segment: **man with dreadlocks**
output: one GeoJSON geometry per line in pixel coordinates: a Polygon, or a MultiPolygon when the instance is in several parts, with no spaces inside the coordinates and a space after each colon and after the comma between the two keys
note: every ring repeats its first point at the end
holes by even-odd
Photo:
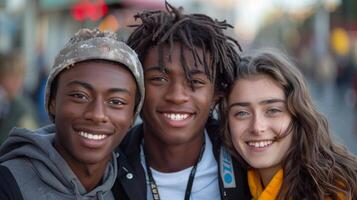
{"type": "Polygon", "coordinates": [[[215,21],[204,14],[183,14],[181,9],[177,9],[166,2],[166,11],[145,11],[134,16],[140,18],[142,23],[138,25],[128,39],[128,45],[136,51],[143,66],[144,71],[146,95],[141,115],[143,123],[133,128],[128,134],[126,139],[121,146],[132,165],[141,190],[133,189],[128,182],[124,183],[117,183],[116,187],[123,190],[131,190],[131,192],[117,192],[121,194],[129,194],[134,192],[136,196],[145,199],[249,199],[250,195],[245,176],[239,164],[232,160],[229,153],[220,145],[217,128],[217,122],[213,120],[211,114],[219,98],[219,94],[232,79],[234,65],[238,64],[239,56],[236,49],[241,47],[236,41],[224,34],[222,30],[233,27],[224,22],[215,21]]]}

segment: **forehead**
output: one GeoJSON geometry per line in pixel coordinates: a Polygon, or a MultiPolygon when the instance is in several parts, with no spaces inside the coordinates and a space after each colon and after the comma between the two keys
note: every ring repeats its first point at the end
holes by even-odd
{"type": "Polygon", "coordinates": [[[74,80],[83,80],[94,84],[103,85],[113,85],[118,82],[122,82],[127,81],[127,85],[135,82],[134,78],[130,71],[123,64],[102,60],[90,60],[88,61],[80,62],[73,65],[73,66],[66,69],[59,74],[58,84],[61,84],[62,82],[66,82],[74,80]]]}
{"type": "Polygon", "coordinates": [[[250,102],[258,102],[269,99],[279,99],[284,100],[286,99],[284,91],[281,85],[274,79],[267,75],[255,75],[243,78],[242,78],[235,81],[231,92],[229,96],[229,102],[235,101],[250,102]]]}
{"type": "Polygon", "coordinates": [[[144,60],[144,68],[150,66],[158,66],[162,64],[164,68],[170,69],[174,65],[179,65],[182,69],[185,63],[188,69],[204,69],[204,63],[203,59],[204,57],[209,68],[211,65],[211,56],[210,52],[204,52],[202,48],[195,46],[193,50],[191,50],[183,44],[175,41],[172,45],[165,43],[165,44],[153,46],[149,47],[144,60]],[[194,51],[199,58],[194,59],[194,51]],[[164,63],[160,63],[161,60],[164,63]]]}

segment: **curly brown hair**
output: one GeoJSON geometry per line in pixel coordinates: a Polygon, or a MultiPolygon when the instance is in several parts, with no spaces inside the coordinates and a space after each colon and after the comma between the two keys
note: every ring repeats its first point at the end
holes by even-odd
{"type": "MultiPolygon", "coordinates": [[[[257,75],[267,75],[274,79],[283,89],[287,99],[287,106],[292,118],[291,129],[287,134],[293,134],[293,140],[292,145],[286,155],[282,165],[284,172],[283,184],[279,195],[279,199],[323,199],[327,197],[334,199],[339,199],[338,195],[342,195],[351,200],[357,198],[357,161],[356,157],[348,152],[345,147],[337,143],[332,139],[326,118],[320,113],[316,109],[309,93],[307,85],[303,76],[292,61],[285,54],[274,49],[264,49],[243,57],[241,63],[235,67],[235,80],[257,75]]],[[[223,100],[220,105],[221,132],[224,143],[232,153],[240,160],[244,162],[242,158],[233,147],[232,141],[228,125],[228,96],[232,89],[234,84],[231,84],[223,100]]],[[[249,167],[245,161],[245,165],[248,169],[249,167]]]]}

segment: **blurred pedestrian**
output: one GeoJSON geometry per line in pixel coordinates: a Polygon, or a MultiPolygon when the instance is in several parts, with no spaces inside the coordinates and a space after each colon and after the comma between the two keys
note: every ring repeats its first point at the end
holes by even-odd
{"type": "Polygon", "coordinates": [[[31,129],[37,128],[37,120],[36,115],[33,104],[29,97],[25,96],[22,92],[23,92],[23,85],[26,67],[24,61],[23,57],[19,53],[11,52],[13,53],[1,54],[0,57],[0,145],[6,139],[8,134],[13,127],[21,127],[31,129]]]}

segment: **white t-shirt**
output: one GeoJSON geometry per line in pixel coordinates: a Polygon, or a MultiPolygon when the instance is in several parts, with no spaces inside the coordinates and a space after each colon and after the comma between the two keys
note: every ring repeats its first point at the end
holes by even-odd
{"type": "MultiPolygon", "coordinates": [[[[216,160],[215,160],[212,148],[212,143],[209,138],[205,130],[205,139],[206,143],[205,148],[202,159],[198,164],[194,180],[190,197],[190,200],[195,200],[220,199],[220,195],[218,179],[218,168],[216,160]]],[[[184,198],[188,180],[191,172],[192,166],[183,170],[177,172],[169,173],[163,173],[151,168],[152,174],[155,181],[156,182],[161,200],[183,200],[184,198]]],[[[147,200],[153,200],[152,193],[150,187],[145,163],[145,159],[142,147],[141,145],[141,163],[144,169],[146,174],[147,192],[147,200]]]]}

